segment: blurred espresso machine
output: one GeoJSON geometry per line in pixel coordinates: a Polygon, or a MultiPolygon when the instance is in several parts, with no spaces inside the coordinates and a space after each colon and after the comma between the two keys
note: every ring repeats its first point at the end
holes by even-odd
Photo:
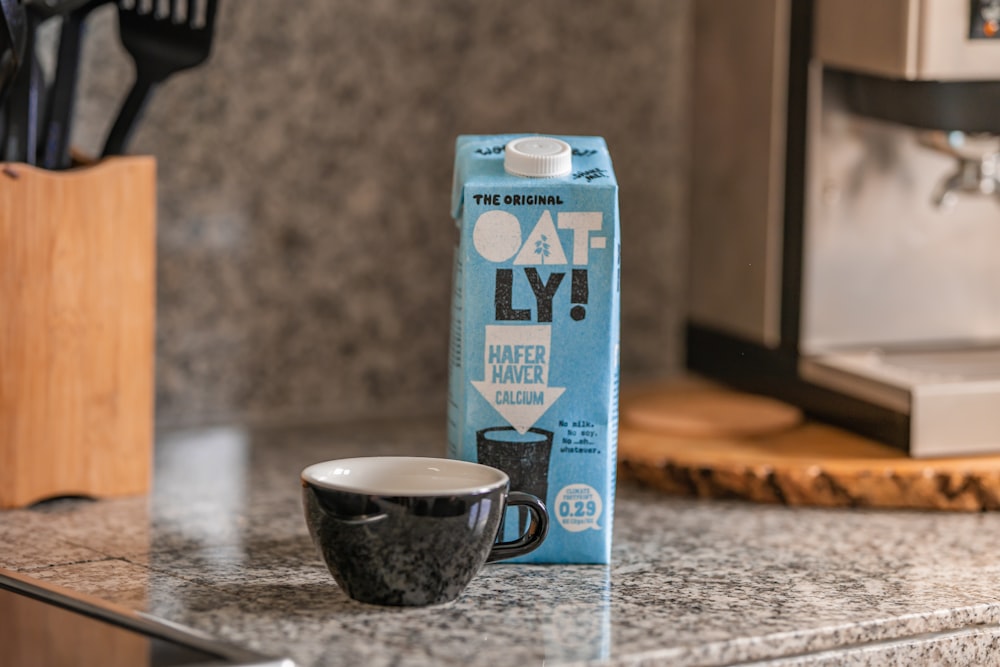
{"type": "Polygon", "coordinates": [[[688,368],[744,389],[797,403],[809,414],[901,448],[917,458],[1000,452],[1000,0],[695,0],[694,125],[687,340],[688,368]]]}

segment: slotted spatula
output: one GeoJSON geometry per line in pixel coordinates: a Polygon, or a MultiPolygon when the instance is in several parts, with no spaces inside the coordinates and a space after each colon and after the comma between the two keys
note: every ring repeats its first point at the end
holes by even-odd
{"type": "Polygon", "coordinates": [[[104,147],[103,156],[122,155],[137,120],[141,115],[145,103],[156,86],[175,73],[202,64],[210,55],[218,0],[170,0],[165,12],[160,1],[119,0],[119,29],[121,42],[134,59],[136,68],[135,82],[121,108],[104,147]]]}

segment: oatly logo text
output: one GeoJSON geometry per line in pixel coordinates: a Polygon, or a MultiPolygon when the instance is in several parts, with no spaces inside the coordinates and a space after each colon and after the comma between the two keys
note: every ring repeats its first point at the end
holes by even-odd
{"type": "Polygon", "coordinates": [[[510,263],[513,268],[497,268],[495,280],[495,320],[500,321],[534,321],[542,323],[553,321],[553,300],[565,281],[567,270],[551,271],[544,277],[539,267],[571,267],[569,285],[571,306],[568,314],[575,322],[585,319],[589,293],[587,268],[591,250],[606,250],[608,238],[602,234],[602,212],[558,212],[555,221],[548,210],[543,212],[526,238],[522,237],[521,224],[516,216],[504,210],[490,210],[479,215],[473,230],[473,244],[482,258],[495,263],[510,263]],[[535,299],[534,307],[514,307],[513,298],[516,281],[526,281],[535,299]],[[560,237],[561,230],[566,238],[560,237]]]}

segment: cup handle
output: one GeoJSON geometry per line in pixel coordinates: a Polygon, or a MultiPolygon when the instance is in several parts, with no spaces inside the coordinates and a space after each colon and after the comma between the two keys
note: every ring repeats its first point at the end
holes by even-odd
{"type": "Polygon", "coordinates": [[[544,540],[548,531],[548,515],[544,503],[536,496],[526,493],[513,491],[508,494],[507,507],[516,506],[524,506],[531,515],[531,521],[525,533],[516,539],[508,542],[502,542],[495,544],[487,558],[487,562],[493,562],[526,554],[536,549],[544,540]]]}

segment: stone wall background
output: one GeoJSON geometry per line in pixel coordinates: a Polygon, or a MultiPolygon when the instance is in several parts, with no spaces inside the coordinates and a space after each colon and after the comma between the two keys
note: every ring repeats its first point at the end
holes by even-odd
{"type": "MultiPolygon", "coordinates": [[[[454,138],[463,133],[529,132],[602,135],[608,140],[620,184],[623,243],[622,382],[670,373],[681,366],[689,114],[687,104],[691,0],[508,0],[501,2],[376,0],[223,0],[214,54],[207,65],[172,79],[157,92],[133,141],[132,152],[156,154],[159,166],[157,417],[160,426],[232,421],[324,420],[445,411],[451,256],[455,238],[449,208],[454,138]]],[[[96,152],[131,79],[131,60],[118,46],[115,10],[109,6],[93,15],[86,42],[75,136],[77,147],[96,152]]]]}

